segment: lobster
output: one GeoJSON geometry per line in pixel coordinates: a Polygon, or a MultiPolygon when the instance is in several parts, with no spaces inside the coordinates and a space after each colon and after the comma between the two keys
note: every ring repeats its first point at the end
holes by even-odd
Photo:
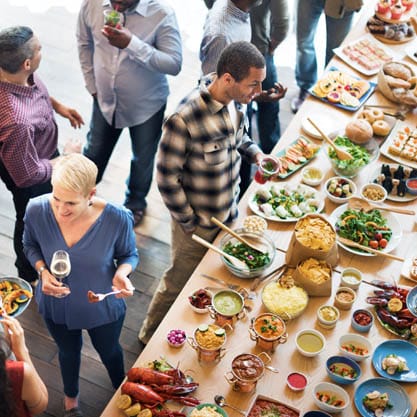
{"type": "Polygon", "coordinates": [[[150,387],[139,383],[131,382],[128,381],[121,385],[121,390],[122,394],[126,394],[132,397],[136,401],[150,406],[154,405],[161,404],[165,401],[164,398],[157,393],[150,387]]]}
{"type": "Polygon", "coordinates": [[[128,371],[127,376],[128,381],[134,382],[138,382],[149,385],[154,384],[159,385],[172,384],[175,382],[174,377],[164,372],[157,371],[150,368],[142,367],[133,367],[128,371]]]}

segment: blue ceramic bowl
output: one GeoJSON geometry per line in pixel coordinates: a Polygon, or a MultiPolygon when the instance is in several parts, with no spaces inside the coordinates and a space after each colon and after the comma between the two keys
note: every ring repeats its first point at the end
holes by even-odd
{"type": "Polygon", "coordinates": [[[331,417],[331,415],[323,411],[313,410],[312,411],[308,411],[305,413],[304,413],[302,417],[331,417]]]}
{"type": "Polygon", "coordinates": [[[346,385],[353,383],[360,378],[361,374],[361,370],[358,364],[353,360],[344,356],[332,356],[327,359],[326,364],[326,369],[329,376],[332,380],[338,384],[346,385]],[[346,369],[351,370],[355,373],[355,376],[344,376],[336,372],[332,369],[335,365],[339,370],[343,369],[343,366],[346,366],[346,369]]]}
{"type": "Polygon", "coordinates": [[[374,321],[374,319],[373,315],[370,311],[363,309],[358,309],[353,312],[351,321],[351,325],[353,329],[359,332],[368,332],[372,326],[374,321]],[[366,322],[366,320],[369,320],[369,323],[366,322]]]}

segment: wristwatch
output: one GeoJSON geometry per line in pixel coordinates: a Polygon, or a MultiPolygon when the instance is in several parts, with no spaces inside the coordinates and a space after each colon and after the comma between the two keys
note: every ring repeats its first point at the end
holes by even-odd
{"type": "Polygon", "coordinates": [[[42,277],[42,272],[47,269],[45,265],[43,266],[42,266],[38,269],[37,270],[38,276],[40,280],[42,277]]]}

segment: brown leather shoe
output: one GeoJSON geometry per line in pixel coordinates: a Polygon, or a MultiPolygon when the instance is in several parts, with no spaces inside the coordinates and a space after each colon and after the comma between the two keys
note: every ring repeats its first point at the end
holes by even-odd
{"type": "Polygon", "coordinates": [[[299,95],[291,100],[291,109],[293,113],[297,113],[297,112],[303,103],[308,94],[309,93],[305,90],[303,89],[300,89],[299,95]]]}

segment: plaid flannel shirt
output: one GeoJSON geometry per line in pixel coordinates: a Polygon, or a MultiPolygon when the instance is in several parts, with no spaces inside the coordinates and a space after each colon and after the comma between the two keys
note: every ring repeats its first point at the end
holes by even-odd
{"type": "Polygon", "coordinates": [[[221,103],[213,99],[206,87],[216,76],[211,74],[202,80],[199,87],[192,91],[179,105],[175,112],[165,122],[157,159],[157,182],[161,195],[173,218],[188,232],[193,231],[197,225],[208,228],[214,227],[210,220],[213,215],[223,222],[229,222],[237,217],[237,201],[239,193],[241,154],[252,161],[260,149],[247,135],[247,119],[245,113],[245,106],[235,103],[240,122],[235,132],[227,107],[221,103]]]}

